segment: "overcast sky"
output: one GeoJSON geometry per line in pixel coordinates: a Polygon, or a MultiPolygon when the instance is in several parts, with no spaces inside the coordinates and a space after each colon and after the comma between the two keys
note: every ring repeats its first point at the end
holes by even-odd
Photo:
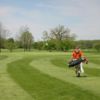
{"type": "Polygon", "coordinates": [[[19,28],[24,25],[27,25],[30,29],[30,30],[33,34],[36,40],[40,40],[42,35],[42,33],[44,30],[48,30],[57,26],[60,24],[60,25],[64,25],[72,30],[71,31],[71,32],[76,34],[77,35],[77,39],[100,39],[100,0],[0,0],[0,20],[6,28],[10,30],[11,33],[13,33],[13,35],[18,32],[19,28]]]}

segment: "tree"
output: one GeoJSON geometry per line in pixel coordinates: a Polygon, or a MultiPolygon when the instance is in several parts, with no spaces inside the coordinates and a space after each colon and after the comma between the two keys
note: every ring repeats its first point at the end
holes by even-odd
{"type": "Polygon", "coordinates": [[[6,48],[9,49],[10,52],[12,52],[15,47],[14,39],[13,38],[9,38],[6,42],[6,48]]]}
{"type": "Polygon", "coordinates": [[[32,46],[33,40],[34,39],[31,32],[29,32],[29,28],[28,27],[24,27],[24,29],[21,33],[20,40],[22,45],[24,49],[24,51],[25,51],[29,50],[29,52],[32,46]]]}
{"type": "Polygon", "coordinates": [[[49,35],[47,31],[44,31],[43,33],[43,37],[41,38],[45,41],[48,41],[49,37],[49,35]]]}
{"type": "Polygon", "coordinates": [[[1,53],[1,49],[4,45],[4,39],[6,38],[8,31],[9,30],[6,30],[3,26],[1,22],[0,23],[0,51],[1,53]]]}
{"type": "Polygon", "coordinates": [[[67,48],[68,49],[73,45],[70,46],[71,43],[74,39],[75,41],[76,35],[75,34],[71,34],[71,32],[69,28],[65,28],[63,25],[59,25],[59,26],[54,28],[49,31],[51,32],[44,31],[43,34],[43,39],[45,42],[43,43],[47,42],[48,44],[50,40],[50,44],[51,42],[53,47],[54,46],[56,49],[57,50],[65,50],[67,48]],[[67,46],[69,47],[66,47],[67,46]]]}
{"type": "Polygon", "coordinates": [[[95,45],[94,43],[94,48],[98,51],[100,51],[100,43],[96,43],[95,45]]]}
{"type": "Polygon", "coordinates": [[[89,49],[93,48],[93,41],[91,40],[78,40],[80,41],[76,41],[76,43],[80,48],[85,49],[89,49]]]}
{"type": "Polygon", "coordinates": [[[34,42],[33,45],[34,49],[36,49],[40,50],[44,49],[44,42],[42,41],[37,41],[39,42],[34,42]]]}
{"type": "Polygon", "coordinates": [[[59,26],[53,29],[51,29],[50,34],[50,38],[55,39],[60,41],[68,39],[71,39],[75,37],[75,35],[72,35],[71,37],[71,33],[69,28],[65,28],[63,25],[59,25],[59,26]]]}
{"type": "Polygon", "coordinates": [[[50,40],[46,42],[45,45],[45,49],[51,51],[56,49],[55,40],[50,40]]]}

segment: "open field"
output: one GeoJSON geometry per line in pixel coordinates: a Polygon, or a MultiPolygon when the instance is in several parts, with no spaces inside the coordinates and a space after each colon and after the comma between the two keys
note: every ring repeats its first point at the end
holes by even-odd
{"type": "Polygon", "coordinates": [[[70,57],[71,54],[70,53],[62,52],[16,52],[12,53],[6,52],[4,52],[0,54],[0,100],[100,100],[100,95],[99,97],[100,91],[100,54],[86,53],[86,54],[89,59],[89,63],[88,65],[84,65],[85,69],[85,75],[88,77],[84,77],[84,75],[81,76],[83,77],[77,78],[75,75],[74,69],[73,68],[69,69],[67,66],[67,61],[70,57]]]}

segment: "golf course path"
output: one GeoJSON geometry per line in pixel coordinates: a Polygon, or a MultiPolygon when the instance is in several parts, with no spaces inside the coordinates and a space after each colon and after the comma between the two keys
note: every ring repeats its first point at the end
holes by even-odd
{"type": "Polygon", "coordinates": [[[100,93],[100,87],[99,89],[100,85],[100,77],[81,77],[79,78],[75,77],[75,75],[74,71],[69,69],[67,71],[65,68],[61,68],[56,66],[51,63],[51,59],[49,58],[42,58],[44,59],[40,59],[32,61],[30,65],[34,67],[36,69],[37,69],[43,73],[46,74],[51,75],[49,76],[54,77],[61,80],[65,82],[68,82],[76,85],[80,87],[85,90],[87,90],[91,92],[96,95],[99,95],[100,93]]]}
{"type": "Polygon", "coordinates": [[[6,58],[1,60],[0,61],[0,100],[34,100],[27,92],[22,89],[19,85],[15,83],[13,79],[10,77],[8,72],[7,71],[7,64],[22,58],[23,57],[17,56],[13,56],[11,55],[6,58]]]}

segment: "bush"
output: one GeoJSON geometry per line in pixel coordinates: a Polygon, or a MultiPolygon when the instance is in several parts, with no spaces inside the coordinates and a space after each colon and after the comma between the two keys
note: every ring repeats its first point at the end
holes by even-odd
{"type": "Polygon", "coordinates": [[[98,51],[100,51],[100,43],[96,43],[95,45],[94,43],[94,48],[98,51]]]}

